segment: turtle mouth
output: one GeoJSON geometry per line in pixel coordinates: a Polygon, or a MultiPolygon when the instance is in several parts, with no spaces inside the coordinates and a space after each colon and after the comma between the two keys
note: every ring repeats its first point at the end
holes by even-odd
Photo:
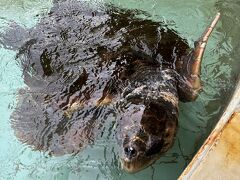
{"type": "Polygon", "coordinates": [[[122,168],[123,169],[129,173],[136,173],[144,169],[149,166],[156,161],[156,158],[148,158],[144,157],[140,157],[138,158],[133,159],[125,158],[121,158],[121,162],[122,168]]]}

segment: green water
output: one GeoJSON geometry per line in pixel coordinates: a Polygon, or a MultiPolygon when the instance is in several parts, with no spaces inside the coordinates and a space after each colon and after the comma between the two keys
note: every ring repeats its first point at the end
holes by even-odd
{"type": "MultiPolygon", "coordinates": [[[[16,138],[10,124],[10,116],[17,102],[17,93],[18,89],[25,86],[21,74],[21,69],[15,59],[16,52],[0,48],[0,120],[1,124],[0,129],[0,180],[10,179],[30,180],[40,179],[44,180],[51,179],[61,180],[70,179],[81,179],[85,180],[100,179],[124,179],[128,180],[133,179],[143,180],[152,179],[175,179],[179,176],[210,131],[223,111],[233,90],[239,71],[240,67],[238,58],[240,54],[239,48],[240,44],[239,40],[240,16],[240,1],[235,0],[218,1],[210,0],[206,1],[198,0],[182,0],[176,1],[172,0],[168,1],[164,0],[129,0],[107,1],[124,8],[141,9],[147,11],[153,20],[160,20],[168,22],[183,37],[188,40],[189,44],[193,46],[193,42],[198,38],[204,29],[219,10],[223,15],[209,42],[204,57],[202,69],[202,77],[204,88],[196,102],[184,104],[180,104],[180,125],[176,140],[173,148],[169,151],[158,161],[150,167],[136,174],[128,174],[120,169],[118,157],[114,138],[103,138],[98,140],[92,145],[87,147],[81,152],[74,156],[68,155],[61,157],[51,157],[44,153],[32,150],[31,148],[19,142],[16,138]]],[[[0,0],[0,31],[3,31],[8,22],[12,20],[20,24],[31,28],[37,22],[40,17],[47,13],[52,4],[51,1],[43,0],[0,0]]],[[[93,3],[104,3],[105,1],[95,1],[93,3]]]]}

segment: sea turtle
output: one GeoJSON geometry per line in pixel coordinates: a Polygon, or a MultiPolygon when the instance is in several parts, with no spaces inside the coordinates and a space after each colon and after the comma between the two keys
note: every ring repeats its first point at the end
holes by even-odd
{"type": "Polygon", "coordinates": [[[86,2],[76,1],[55,1],[52,8],[46,16],[40,19],[36,25],[28,30],[13,23],[8,28],[0,37],[0,41],[6,48],[17,49],[17,59],[23,70],[23,78],[27,87],[20,90],[17,105],[11,117],[16,136],[23,142],[30,145],[36,149],[46,151],[53,155],[61,155],[69,153],[77,153],[87,144],[93,142],[105,120],[110,117],[116,119],[116,135],[120,150],[120,158],[124,169],[130,172],[136,172],[150,165],[172,146],[178,123],[178,106],[179,100],[184,102],[195,100],[201,87],[200,80],[200,65],[206,43],[209,36],[219,17],[219,13],[201,38],[195,43],[195,48],[191,49],[186,41],[178,35],[176,31],[170,28],[162,22],[156,22],[150,19],[147,13],[137,10],[129,10],[105,4],[95,7],[86,2]]]}

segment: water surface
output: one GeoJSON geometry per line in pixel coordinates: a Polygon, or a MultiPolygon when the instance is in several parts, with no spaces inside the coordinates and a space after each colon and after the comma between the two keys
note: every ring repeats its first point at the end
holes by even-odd
{"type": "MultiPolygon", "coordinates": [[[[10,116],[16,106],[18,89],[25,86],[22,76],[22,70],[18,62],[15,60],[16,52],[2,48],[0,50],[0,118],[1,122],[0,131],[0,140],[1,144],[0,149],[0,178],[5,179],[81,179],[87,180],[96,179],[176,179],[187,165],[203,141],[209,133],[224,109],[233,90],[240,68],[238,61],[240,44],[238,40],[240,39],[238,31],[240,18],[240,5],[239,1],[233,1],[229,0],[225,1],[192,1],[188,0],[172,1],[149,0],[113,1],[106,1],[124,8],[136,9],[140,9],[147,12],[152,16],[146,17],[156,21],[163,21],[176,30],[192,47],[194,41],[198,38],[214,16],[219,10],[223,15],[209,42],[204,56],[202,70],[202,77],[204,88],[196,102],[183,104],[180,105],[180,122],[179,129],[175,143],[172,149],[165,154],[160,160],[150,167],[136,174],[129,174],[121,170],[119,164],[117,147],[115,141],[114,135],[111,131],[112,122],[109,122],[103,130],[102,136],[97,139],[93,145],[89,145],[81,152],[76,155],[67,155],[59,157],[52,157],[45,153],[34,151],[29,147],[23,144],[17,140],[11,127],[10,120],[10,116]]],[[[13,1],[0,0],[0,30],[4,32],[4,28],[12,20],[27,27],[33,27],[41,17],[47,13],[52,5],[51,1],[44,0],[36,1],[25,0],[13,1]]],[[[100,3],[104,3],[105,1],[94,1],[95,4],[100,3]]]]}

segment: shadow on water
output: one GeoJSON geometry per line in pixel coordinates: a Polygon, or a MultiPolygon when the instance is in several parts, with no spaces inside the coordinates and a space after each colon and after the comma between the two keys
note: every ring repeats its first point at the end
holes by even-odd
{"type": "MultiPolygon", "coordinates": [[[[115,104],[119,98],[114,99],[110,105],[96,106],[95,104],[108,103],[109,97],[105,95],[111,91],[115,93],[121,93],[125,80],[134,73],[136,56],[139,60],[156,58],[160,62],[160,66],[173,66],[167,61],[171,58],[174,41],[178,41],[185,51],[188,47],[185,38],[189,44],[194,43],[188,40],[198,38],[191,34],[200,34],[204,28],[185,36],[186,27],[173,22],[184,22],[178,19],[177,11],[167,14],[168,7],[164,2],[163,14],[157,14],[155,9],[161,7],[161,3],[157,1],[150,7],[155,11],[149,14],[144,11],[117,8],[113,5],[92,5],[85,2],[86,6],[78,3],[54,5],[46,17],[40,17],[47,14],[39,12],[40,16],[34,17],[38,23],[34,27],[30,21],[24,25],[33,28],[26,28],[18,18],[16,23],[9,22],[5,16],[1,21],[9,25],[10,30],[0,41],[11,41],[6,48],[19,49],[17,56],[18,69],[22,70],[24,84],[15,87],[22,87],[19,91],[17,96],[8,96],[11,100],[16,98],[17,102],[11,103],[9,114],[15,109],[11,117],[16,134],[23,142],[31,145],[35,149],[40,149],[58,155],[71,153],[75,155],[67,155],[60,157],[54,157],[35,151],[21,144],[11,136],[10,143],[13,148],[20,150],[14,154],[9,145],[6,150],[1,150],[1,154],[9,154],[5,160],[9,167],[4,167],[4,177],[13,179],[17,178],[42,179],[50,178],[54,179],[157,179],[161,177],[165,179],[176,179],[183,169],[191,159],[195,152],[211,130],[223,110],[234,87],[235,78],[239,70],[237,60],[239,53],[239,27],[238,23],[240,18],[238,13],[240,9],[238,2],[229,0],[212,3],[222,14],[220,27],[218,26],[207,51],[202,70],[204,89],[196,103],[180,104],[180,127],[173,148],[165,154],[152,166],[136,174],[131,175],[121,170],[119,159],[119,148],[116,144],[115,134],[118,133],[117,116],[115,104]],[[156,48],[160,39],[165,51],[158,58],[156,48]],[[162,22],[151,21],[161,16],[162,22]],[[169,27],[178,29],[179,33],[169,27]],[[174,19],[170,21],[163,21],[167,19],[174,19]],[[92,11],[88,10],[91,5],[92,11]],[[180,33],[183,38],[179,38],[180,33]]],[[[189,8],[196,4],[186,3],[186,7],[179,8],[179,12],[183,12],[187,9],[189,14],[194,13],[193,17],[204,17],[205,23],[209,24],[209,13],[203,13],[211,8],[203,8],[200,3],[196,12],[189,8]]],[[[8,114],[6,116],[6,126],[11,133],[8,114]]],[[[2,50],[5,60],[9,53],[4,49],[2,50]]],[[[6,68],[1,66],[2,75],[6,68]]],[[[177,52],[179,56],[182,52],[177,52]]],[[[14,95],[18,92],[14,90],[14,95]]]]}

